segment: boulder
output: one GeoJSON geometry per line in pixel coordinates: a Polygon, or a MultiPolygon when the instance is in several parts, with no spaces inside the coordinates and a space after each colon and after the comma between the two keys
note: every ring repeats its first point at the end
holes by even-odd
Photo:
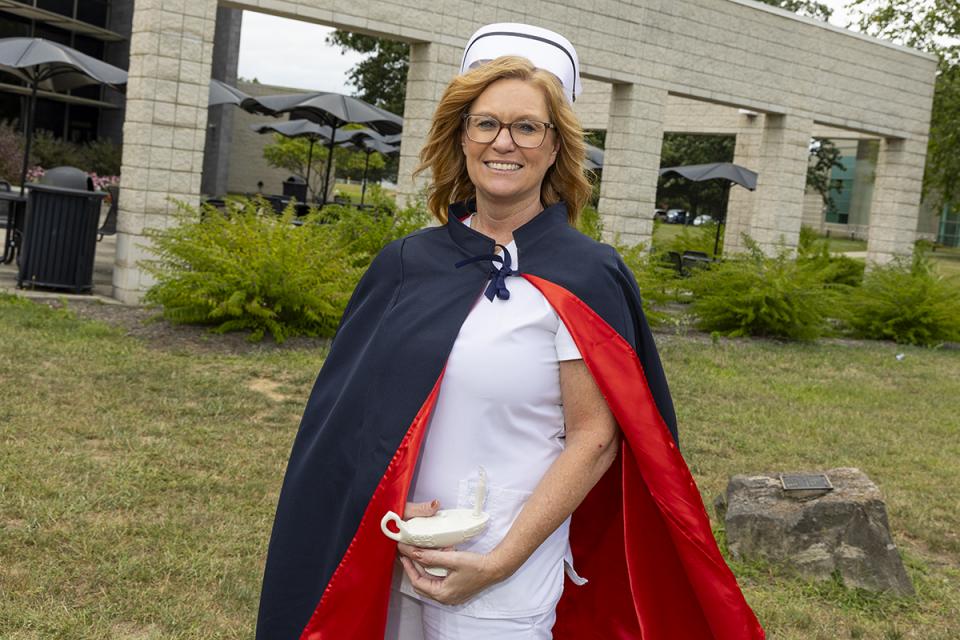
{"type": "Polygon", "coordinates": [[[717,505],[725,524],[729,550],[735,559],[760,559],[793,568],[802,575],[821,580],[830,579],[836,572],[846,586],[913,596],[914,590],[890,533],[886,509],[878,488],[861,470],[853,468],[837,468],[824,472],[833,486],[833,491],[799,498],[782,489],[779,475],[736,475],[729,481],[725,501],[719,500],[717,505]]]}

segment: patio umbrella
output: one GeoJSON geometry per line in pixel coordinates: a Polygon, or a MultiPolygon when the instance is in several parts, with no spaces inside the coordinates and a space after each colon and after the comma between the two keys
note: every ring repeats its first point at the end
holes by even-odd
{"type": "Polygon", "coordinates": [[[594,171],[601,170],[603,166],[603,162],[604,154],[603,150],[590,144],[585,144],[586,148],[585,167],[589,170],[594,171]]]}
{"type": "Polygon", "coordinates": [[[26,140],[21,179],[21,196],[23,192],[33,135],[33,123],[36,106],[36,96],[38,88],[58,92],[92,84],[103,84],[115,88],[127,82],[127,72],[121,69],[61,44],[38,38],[19,38],[0,38],[0,70],[11,74],[28,83],[31,89],[27,110],[26,140]]]}
{"type": "Polygon", "coordinates": [[[756,188],[758,174],[753,171],[732,163],[711,163],[707,164],[660,168],[660,176],[678,176],[692,181],[699,182],[716,179],[724,181],[723,209],[717,227],[714,250],[715,257],[719,248],[720,222],[725,223],[727,211],[729,190],[735,184],[742,186],[752,191],[756,188]]]}
{"type": "Polygon", "coordinates": [[[239,106],[243,101],[250,98],[250,96],[237,88],[216,79],[210,79],[208,106],[214,106],[227,104],[239,106]]]}
{"type": "MultiPolygon", "coordinates": [[[[362,179],[361,200],[360,204],[364,205],[365,194],[370,156],[373,152],[378,152],[384,155],[391,155],[400,151],[399,145],[395,145],[389,144],[376,137],[362,135],[341,144],[341,146],[348,146],[365,154],[365,164],[362,179]]],[[[365,130],[359,130],[359,132],[363,132],[365,130]]]]}
{"type": "MultiPolygon", "coordinates": [[[[290,113],[292,119],[305,118],[331,127],[335,134],[338,129],[348,124],[363,124],[384,136],[402,132],[402,118],[392,113],[356,98],[337,93],[317,92],[309,94],[291,94],[265,97],[258,99],[263,106],[272,110],[273,114],[290,113]]],[[[325,204],[332,166],[332,159],[335,142],[332,137],[328,141],[328,158],[322,203],[325,204]]]]}
{"type": "Polygon", "coordinates": [[[313,145],[318,141],[330,141],[332,136],[335,144],[352,141],[357,135],[366,135],[367,130],[370,134],[379,135],[375,132],[364,129],[358,130],[351,130],[341,129],[335,133],[331,127],[304,119],[274,122],[251,125],[251,129],[261,134],[273,132],[291,138],[306,138],[310,142],[305,179],[309,190],[310,168],[312,164],[313,145]]]}
{"type": "Polygon", "coordinates": [[[250,113],[265,115],[273,115],[273,112],[262,105],[257,98],[248,94],[237,88],[217,79],[211,79],[209,90],[208,107],[211,107],[225,104],[237,106],[250,113]]]}

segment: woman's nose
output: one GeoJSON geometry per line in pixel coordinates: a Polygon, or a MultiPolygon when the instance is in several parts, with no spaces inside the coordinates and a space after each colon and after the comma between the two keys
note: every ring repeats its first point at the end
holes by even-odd
{"type": "Polygon", "coordinates": [[[491,145],[499,150],[512,150],[515,145],[510,132],[509,127],[505,126],[500,129],[500,130],[491,145]]]}

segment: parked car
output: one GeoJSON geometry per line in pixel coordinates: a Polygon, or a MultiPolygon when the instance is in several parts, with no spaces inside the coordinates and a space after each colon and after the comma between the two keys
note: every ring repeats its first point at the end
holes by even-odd
{"type": "Polygon", "coordinates": [[[687,211],[682,209],[669,209],[666,213],[666,222],[672,224],[685,224],[687,216],[687,211]]]}
{"type": "Polygon", "coordinates": [[[656,221],[666,221],[667,211],[663,209],[656,209],[652,218],[656,221]]]}
{"type": "Polygon", "coordinates": [[[691,223],[695,226],[699,226],[713,222],[712,216],[706,214],[702,214],[695,217],[691,223]]]}

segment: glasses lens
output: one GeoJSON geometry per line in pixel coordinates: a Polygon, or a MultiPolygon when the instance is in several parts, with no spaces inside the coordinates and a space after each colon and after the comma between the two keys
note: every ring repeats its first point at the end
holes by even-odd
{"type": "Polygon", "coordinates": [[[518,121],[511,124],[510,131],[514,141],[518,146],[526,148],[532,148],[539,147],[542,143],[545,137],[546,127],[543,123],[534,121],[518,121]]]}
{"type": "Polygon", "coordinates": [[[487,116],[475,116],[471,115],[466,118],[466,129],[468,138],[474,142],[483,143],[488,143],[494,141],[500,130],[500,122],[494,118],[487,116]]]}

